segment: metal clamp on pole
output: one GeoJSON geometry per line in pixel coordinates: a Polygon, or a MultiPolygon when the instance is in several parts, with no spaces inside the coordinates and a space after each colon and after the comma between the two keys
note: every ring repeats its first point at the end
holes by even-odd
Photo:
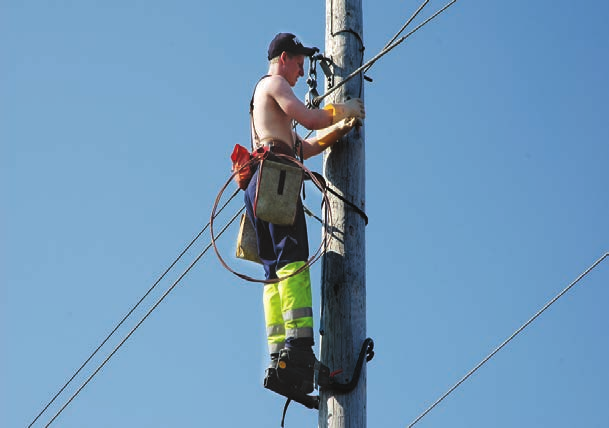
{"type": "Polygon", "coordinates": [[[311,57],[310,58],[309,76],[307,80],[307,83],[310,88],[306,98],[308,108],[318,108],[321,102],[321,98],[317,90],[317,75],[316,66],[318,62],[326,78],[327,82],[328,88],[332,88],[334,85],[333,61],[321,54],[318,54],[311,57]]]}
{"type": "Polygon", "coordinates": [[[306,106],[311,109],[318,107],[313,104],[314,100],[320,96],[317,90],[317,77],[316,66],[317,62],[314,58],[316,57],[310,57],[308,78],[307,78],[306,82],[309,87],[309,90],[306,95],[306,106]]]}

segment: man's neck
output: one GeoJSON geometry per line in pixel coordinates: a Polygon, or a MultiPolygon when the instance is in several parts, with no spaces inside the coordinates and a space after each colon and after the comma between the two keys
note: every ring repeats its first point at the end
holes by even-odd
{"type": "Polygon", "coordinates": [[[274,76],[274,75],[278,75],[283,77],[282,68],[280,63],[276,62],[270,64],[268,70],[268,74],[274,76]]]}

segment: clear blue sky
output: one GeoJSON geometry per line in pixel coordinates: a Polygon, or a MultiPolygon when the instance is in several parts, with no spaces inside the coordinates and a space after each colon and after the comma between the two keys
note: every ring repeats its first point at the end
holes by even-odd
{"type": "MultiPolygon", "coordinates": [[[[379,62],[367,73],[375,80],[365,86],[367,253],[367,332],[375,341],[376,358],[368,365],[368,427],[404,427],[609,248],[609,25],[609,4],[605,1],[518,1],[458,3],[379,62]]],[[[248,144],[248,102],[255,81],[267,71],[266,49],[275,32],[292,31],[308,44],[324,47],[325,6],[323,2],[81,1],[4,0],[0,5],[1,281],[0,426],[25,427],[208,220],[215,195],[228,176],[230,152],[235,143],[248,144]]],[[[261,387],[266,357],[260,288],[232,276],[209,252],[52,425],[72,428],[131,427],[278,427],[284,400],[261,387]]],[[[609,427],[609,336],[609,263],[608,259],[425,418],[416,427],[609,427]]],[[[413,1],[364,2],[365,58],[375,55],[420,4],[413,1]]],[[[85,371],[89,374],[209,241],[207,234],[85,371]]],[[[288,428],[317,427],[316,413],[293,404],[286,420],[288,428]]],[[[261,275],[257,268],[231,258],[236,231],[234,227],[220,245],[230,262],[245,273],[261,275]]],[[[43,426],[84,380],[81,375],[36,426],[43,426]]],[[[319,306],[319,267],[313,269],[315,303],[319,306]]],[[[319,241],[318,225],[311,222],[311,247],[319,241]]],[[[425,17],[445,3],[433,0],[426,9],[425,17]]],[[[295,89],[300,97],[307,91],[303,79],[295,89]]],[[[319,159],[308,162],[311,168],[320,169],[319,159]]]]}

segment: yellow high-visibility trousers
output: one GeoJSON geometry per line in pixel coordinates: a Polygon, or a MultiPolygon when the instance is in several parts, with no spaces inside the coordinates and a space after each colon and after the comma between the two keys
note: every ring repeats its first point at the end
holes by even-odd
{"type": "Polygon", "coordinates": [[[265,285],[263,293],[263,299],[269,354],[275,354],[284,348],[286,339],[313,338],[313,321],[310,273],[308,268],[297,274],[288,278],[282,279],[291,275],[306,264],[302,260],[288,264],[277,271],[277,277],[281,279],[279,282],[265,285]]]}

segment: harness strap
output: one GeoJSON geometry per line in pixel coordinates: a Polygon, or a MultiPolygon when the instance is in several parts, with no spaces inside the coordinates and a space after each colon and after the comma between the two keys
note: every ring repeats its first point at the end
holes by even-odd
{"type": "MultiPolygon", "coordinates": [[[[266,78],[272,76],[267,74],[261,77],[256,84],[254,88],[252,96],[250,102],[250,111],[249,109],[251,127],[253,131],[253,135],[251,139],[251,147],[253,152],[256,148],[254,143],[254,139],[260,144],[261,140],[258,134],[255,126],[255,122],[253,118],[254,104],[254,98],[257,87],[262,80],[266,78]]],[[[292,132],[293,148],[294,153],[290,155],[296,158],[300,150],[300,161],[303,161],[302,145],[300,139],[295,132],[292,132]]],[[[273,137],[269,137],[262,140],[263,141],[270,139],[276,139],[273,137]]],[[[294,124],[295,127],[295,121],[294,124]]]]}
{"type": "Polygon", "coordinates": [[[259,79],[254,88],[250,102],[250,108],[249,112],[250,116],[250,123],[253,130],[253,137],[251,140],[251,145],[252,151],[256,149],[255,148],[253,139],[254,137],[257,141],[261,141],[258,135],[256,130],[254,120],[253,121],[254,100],[255,92],[258,85],[262,80],[268,77],[270,77],[270,75],[264,75],[259,79]]]}

